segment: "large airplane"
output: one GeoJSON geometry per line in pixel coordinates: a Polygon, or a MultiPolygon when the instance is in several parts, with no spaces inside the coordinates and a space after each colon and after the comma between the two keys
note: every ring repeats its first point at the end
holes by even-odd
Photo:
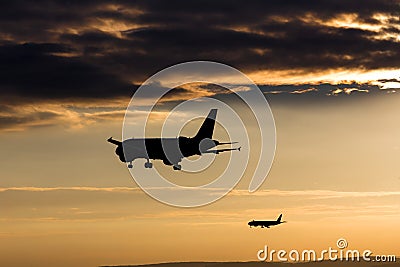
{"type": "Polygon", "coordinates": [[[282,215],[281,213],[277,220],[267,221],[261,221],[253,220],[247,223],[251,227],[255,226],[253,227],[261,226],[261,228],[267,227],[268,229],[271,225],[272,226],[278,225],[282,223],[286,223],[286,221],[281,221],[282,217],[282,215]]]}
{"type": "Polygon", "coordinates": [[[132,162],[138,158],[143,158],[148,161],[144,164],[144,168],[152,168],[154,164],[150,163],[150,159],[158,160],[162,160],[165,165],[172,165],[174,170],[181,170],[181,165],[179,164],[184,157],[189,157],[195,155],[200,155],[208,153],[218,154],[222,152],[237,150],[240,151],[240,147],[236,148],[212,149],[219,145],[234,144],[238,142],[221,142],[212,139],[215,123],[217,113],[217,109],[211,109],[207,117],[194,137],[190,137],[180,136],[176,138],[135,138],[124,140],[123,142],[115,140],[111,137],[106,141],[118,146],[115,151],[121,161],[128,163],[128,168],[132,168],[133,166],[132,162]]]}

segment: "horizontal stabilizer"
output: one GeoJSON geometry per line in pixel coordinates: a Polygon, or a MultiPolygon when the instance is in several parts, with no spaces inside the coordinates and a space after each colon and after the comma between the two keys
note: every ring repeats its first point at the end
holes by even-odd
{"type": "Polygon", "coordinates": [[[222,152],[233,151],[238,150],[236,151],[240,151],[241,147],[237,148],[233,148],[221,149],[213,150],[209,150],[202,152],[202,154],[206,154],[209,153],[214,154],[218,154],[222,152]]]}
{"type": "Polygon", "coordinates": [[[232,144],[236,144],[239,142],[220,142],[216,141],[216,145],[227,145],[232,144]]]}

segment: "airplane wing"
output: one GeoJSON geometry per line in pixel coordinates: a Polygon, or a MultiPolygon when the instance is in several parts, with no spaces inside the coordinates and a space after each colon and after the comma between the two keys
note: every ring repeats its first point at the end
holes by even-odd
{"type": "Polygon", "coordinates": [[[222,152],[230,151],[234,151],[235,150],[240,151],[241,147],[237,148],[231,148],[223,149],[209,150],[202,152],[202,154],[211,153],[218,154],[222,152]]]}

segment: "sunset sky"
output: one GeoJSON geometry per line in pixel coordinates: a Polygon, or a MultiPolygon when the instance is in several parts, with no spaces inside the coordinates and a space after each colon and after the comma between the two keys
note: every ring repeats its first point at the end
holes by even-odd
{"type": "MultiPolygon", "coordinates": [[[[0,127],[0,266],[89,266],[186,261],[255,261],[257,251],[267,245],[275,249],[324,249],[335,246],[337,238],[346,238],[351,249],[370,249],[376,254],[400,254],[400,137],[400,0],[223,1],[124,1],[82,0],[78,1],[9,1],[0,3],[0,127]],[[247,190],[251,177],[248,171],[230,194],[215,203],[203,207],[187,209],[167,206],[149,197],[135,184],[126,167],[114,153],[115,147],[105,141],[111,136],[120,140],[125,110],[137,87],[153,74],[174,64],[197,60],[207,60],[223,63],[242,71],[258,85],[270,104],[276,124],[277,139],[275,159],[267,179],[258,191],[251,194],[247,190]],[[248,229],[247,222],[253,219],[275,219],[281,212],[288,223],[269,229],[248,229]]],[[[185,99],[199,97],[229,98],[229,94],[213,86],[189,85],[180,88],[162,101],[155,124],[159,124],[167,114],[167,108],[185,99]]],[[[181,183],[205,184],[210,177],[191,177],[174,173],[172,178],[181,183]]],[[[221,166],[230,156],[226,153],[217,156],[216,167],[221,166]]],[[[171,174],[171,167],[155,161],[154,166],[171,174]]],[[[216,136],[224,136],[223,130],[217,128],[216,136]]]]}

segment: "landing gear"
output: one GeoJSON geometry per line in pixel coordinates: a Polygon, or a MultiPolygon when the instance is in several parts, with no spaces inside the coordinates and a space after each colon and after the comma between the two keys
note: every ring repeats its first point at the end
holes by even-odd
{"type": "Polygon", "coordinates": [[[146,162],[144,165],[145,168],[152,168],[153,166],[153,164],[149,162],[146,162]]]}
{"type": "Polygon", "coordinates": [[[133,166],[132,162],[129,162],[128,167],[129,168],[133,168],[133,166]]]}
{"type": "Polygon", "coordinates": [[[173,168],[175,170],[181,170],[181,165],[177,164],[178,165],[174,165],[173,168]]]}
{"type": "Polygon", "coordinates": [[[152,168],[153,166],[153,165],[149,160],[148,158],[147,161],[144,165],[145,168],[152,168]]]}

